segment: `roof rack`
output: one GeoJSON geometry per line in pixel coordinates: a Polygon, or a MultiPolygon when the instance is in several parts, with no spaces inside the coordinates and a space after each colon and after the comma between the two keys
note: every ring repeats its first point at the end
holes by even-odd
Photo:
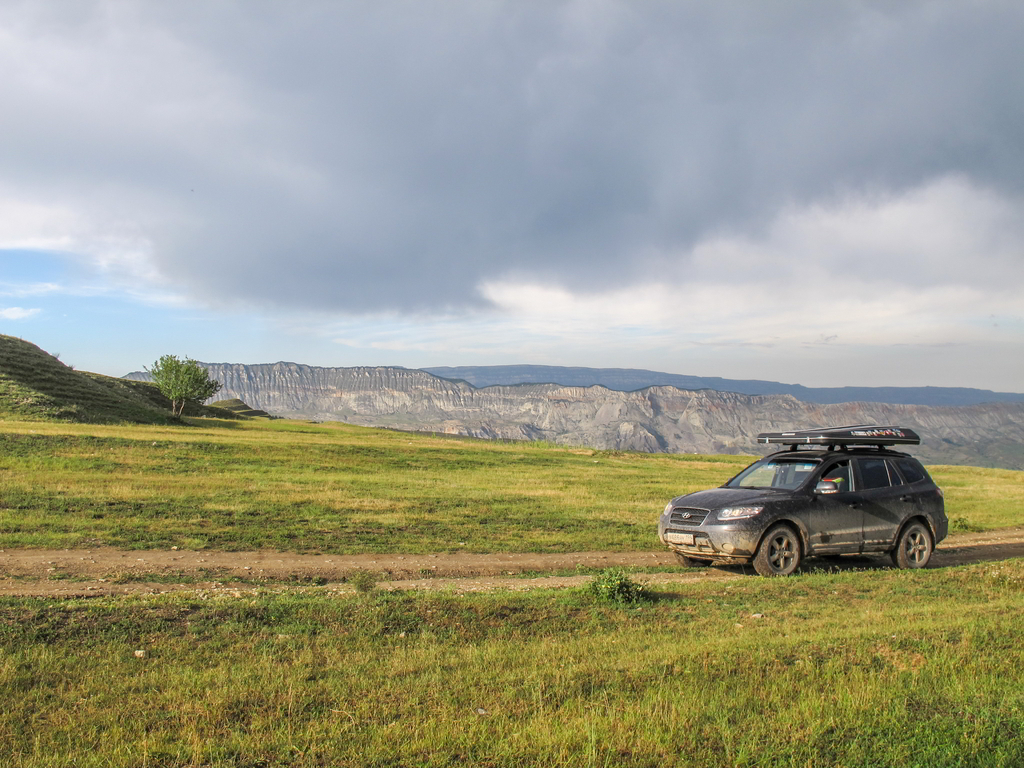
{"type": "Polygon", "coordinates": [[[760,433],[756,438],[759,443],[773,443],[789,445],[794,449],[800,445],[830,446],[876,446],[880,448],[891,445],[903,444],[920,445],[920,438],[917,433],[910,429],[888,425],[853,425],[851,426],[831,427],[796,431],[760,433]]]}

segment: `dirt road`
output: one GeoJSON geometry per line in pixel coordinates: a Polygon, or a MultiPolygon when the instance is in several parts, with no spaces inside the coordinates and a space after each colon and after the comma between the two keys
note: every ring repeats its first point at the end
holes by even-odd
{"type": "MultiPolygon", "coordinates": [[[[127,551],[104,548],[85,550],[0,550],[0,595],[67,597],[134,593],[147,594],[186,589],[251,590],[268,584],[317,586],[333,591],[350,591],[345,579],[356,571],[368,571],[378,576],[381,589],[453,589],[459,592],[569,586],[585,582],[587,575],[554,575],[582,567],[643,566],[651,571],[640,579],[653,585],[699,579],[743,579],[744,568],[715,568],[659,573],[657,568],[677,566],[674,557],[667,550],[651,553],[590,552],[559,554],[495,554],[447,553],[419,555],[307,555],[269,551],[234,552],[165,550],[160,551],[127,551]]],[[[997,531],[952,535],[940,544],[928,567],[935,568],[1024,556],[1024,526],[997,531]]],[[[845,557],[839,560],[808,560],[807,567],[839,568],[889,567],[889,558],[845,557]]]]}

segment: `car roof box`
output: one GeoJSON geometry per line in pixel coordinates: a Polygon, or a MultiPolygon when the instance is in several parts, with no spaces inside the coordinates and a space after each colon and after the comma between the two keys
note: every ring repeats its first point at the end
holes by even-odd
{"type": "Polygon", "coordinates": [[[760,433],[757,437],[758,443],[771,443],[795,446],[800,445],[818,445],[849,446],[853,445],[882,446],[903,444],[916,445],[920,444],[920,438],[916,432],[906,428],[888,425],[856,425],[783,432],[770,432],[760,433]]]}

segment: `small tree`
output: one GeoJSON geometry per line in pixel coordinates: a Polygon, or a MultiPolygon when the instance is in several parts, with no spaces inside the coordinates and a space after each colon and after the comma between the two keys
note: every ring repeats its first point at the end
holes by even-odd
{"type": "Polygon", "coordinates": [[[208,371],[196,361],[187,357],[183,361],[173,355],[164,355],[150,367],[146,369],[159,389],[172,402],[172,416],[180,418],[185,404],[189,402],[199,404],[211,397],[222,388],[218,381],[210,379],[208,371]]]}

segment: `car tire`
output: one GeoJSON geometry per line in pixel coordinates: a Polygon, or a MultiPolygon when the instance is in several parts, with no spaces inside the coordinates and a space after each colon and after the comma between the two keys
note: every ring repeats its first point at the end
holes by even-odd
{"type": "Polygon", "coordinates": [[[913,569],[925,567],[929,561],[934,548],[931,533],[923,523],[916,521],[910,523],[903,528],[897,540],[897,544],[890,554],[893,564],[897,567],[903,569],[913,569]]]}
{"type": "Polygon", "coordinates": [[[675,555],[680,564],[685,567],[696,568],[707,567],[711,564],[707,561],[695,559],[682,553],[676,552],[675,555]]]}
{"type": "Polygon", "coordinates": [[[753,567],[760,576],[786,576],[795,572],[799,565],[801,558],[800,543],[797,533],[789,526],[785,524],[779,524],[772,527],[763,538],[753,560],[753,567]]]}

